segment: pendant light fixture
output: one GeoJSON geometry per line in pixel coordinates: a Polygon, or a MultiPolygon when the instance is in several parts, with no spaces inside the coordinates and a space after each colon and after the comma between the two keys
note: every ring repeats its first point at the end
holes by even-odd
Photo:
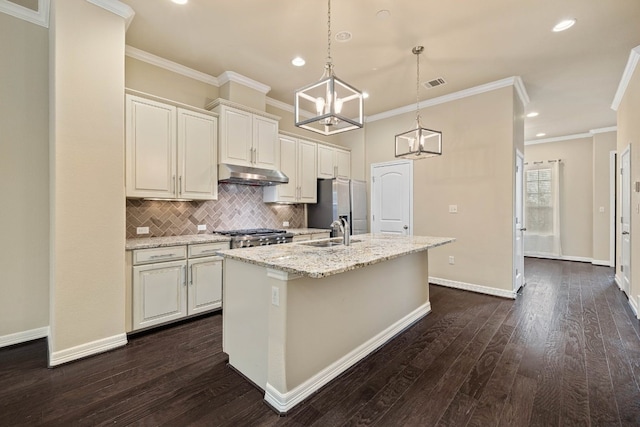
{"type": "Polygon", "coordinates": [[[362,93],[350,85],[336,77],[334,73],[331,55],[331,0],[328,0],[328,39],[327,60],[322,77],[319,81],[304,87],[296,91],[294,109],[295,126],[325,135],[331,135],[363,127],[363,97],[362,93]]]}
{"type": "Polygon", "coordinates": [[[423,128],[420,121],[419,101],[420,55],[424,50],[424,46],[417,46],[412,49],[412,53],[416,55],[417,61],[416,100],[416,127],[413,129],[395,136],[395,157],[405,158],[415,160],[431,157],[442,154],[442,134],[441,132],[423,128]]]}

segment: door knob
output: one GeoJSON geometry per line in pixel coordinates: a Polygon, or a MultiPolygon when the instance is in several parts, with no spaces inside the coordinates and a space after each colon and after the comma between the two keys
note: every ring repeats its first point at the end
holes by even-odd
{"type": "Polygon", "coordinates": [[[526,231],[526,228],[521,228],[518,230],[522,231],[526,231]]]}
{"type": "Polygon", "coordinates": [[[405,225],[404,224],[403,229],[407,230],[409,228],[407,227],[409,226],[405,225]]]}
{"type": "Polygon", "coordinates": [[[631,234],[627,231],[624,231],[623,230],[622,235],[628,235],[631,234]]]}

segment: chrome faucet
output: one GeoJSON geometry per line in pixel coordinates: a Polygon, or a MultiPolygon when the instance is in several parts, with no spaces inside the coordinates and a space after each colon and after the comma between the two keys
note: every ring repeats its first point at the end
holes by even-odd
{"type": "Polygon", "coordinates": [[[350,245],[350,226],[346,218],[341,217],[339,220],[336,220],[332,222],[330,226],[332,229],[337,226],[342,234],[343,236],[343,245],[348,246],[350,245]]]}

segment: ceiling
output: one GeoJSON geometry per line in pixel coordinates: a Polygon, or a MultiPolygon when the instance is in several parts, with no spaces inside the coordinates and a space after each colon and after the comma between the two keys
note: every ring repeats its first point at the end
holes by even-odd
{"type": "MultiPolygon", "coordinates": [[[[421,83],[441,76],[447,83],[436,88],[419,90],[421,101],[513,76],[521,76],[530,99],[526,112],[538,111],[539,117],[525,119],[525,140],[535,140],[538,133],[545,133],[546,138],[582,133],[615,125],[617,116],[610,108],[631,49],[640,44],[640,0],[484,0],[480,1],[390,0],[333,0],[332,5],[332,34],[347,30],[354,36],[347,42],[332,41],[331,50],[336,76],[371,95],[365,102],[365,115],[369,116],[415,103],[416,60],[410,49],[422,44],[426,51],[421,56],[421,83]],[[551,27],[564,18],[577,18],[577,24],[565,32],[553,33],[551,27]],[[377,16],[379,10],[388,10],[391,14],[384,19],[377,16]]],[[[270,86],[269,97],[292,105],[295,90],[320,79],[327,56],[327,0],[191,0],[183,7],[168,0],[122,0],[137,12],[126,35],[126,44],[213,76],[233,71],[270,86]],[[294,67],[290,62],[296,55],[306,59],[306,66],[294,67]]],[[[422,120],[428,128],[428,115],[422,120]]]]}

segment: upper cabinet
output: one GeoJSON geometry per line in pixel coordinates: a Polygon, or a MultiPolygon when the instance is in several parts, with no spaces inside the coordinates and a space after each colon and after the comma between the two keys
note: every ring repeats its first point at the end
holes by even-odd
{"type": "Polygon", "coordinates": [[[317,163],[317,144],[312,142],[285,135],[280,135],[279,139],[280,149],[280,169],[289,179],[289,183],[265,187],[263,190],[263,201],[268,202],[297,203],[316,203],[317,199],[316,167],[317,163]]]}
{"type": "Polygon", "coordinates": [[[254,111],[248,108],[240,106],[229,101],[219,99],[207,105],[207,109],[214,111],[220,115],[220,135],[219,139],[220,149],[219,163],[223,163],[269,169],[280,169],[280,145],[278,141],[278,117],[262,112],[254,111]]]}
{"type": "Polygon", "coordinates": [[[133,198],[145,198],[211,200],[217,199],[217,142],[218,128],[217,117],[213,114],[203,110],[184,108],[171,103],[132,94],[126,94],[126,136],[125,140],[126,162],[126,196],[133,198]]]}
{"type": "Polygon", "coordinates": [[[318,144],[318,156],[317,177],[325,179],[340,178],[347,179],[351,179],[350,168],[351,155],[349,151],[335,147],[318,144]]]}

